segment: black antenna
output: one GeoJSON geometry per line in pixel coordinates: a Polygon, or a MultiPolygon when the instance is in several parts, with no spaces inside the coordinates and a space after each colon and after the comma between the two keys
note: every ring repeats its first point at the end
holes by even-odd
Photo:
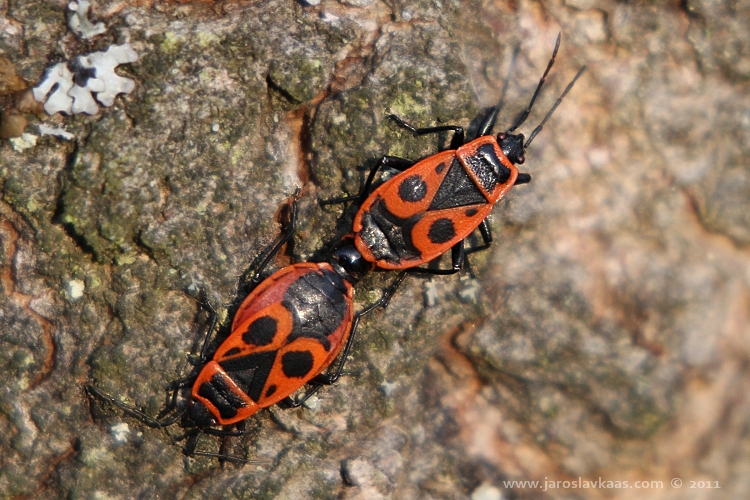
{"type": "Polygon", "coordinates": [[[561,33],[559,33],[557,38],[555,47],[552,56],[544,73],[536,89],[528,106],[521,114],[514,125],[507,130],[506,133],[510,133],[517,129],[528,117],[535,101],[555,60],[559,47],[561,39],[561,33]]]}
{"type": "MultiPolygon", "coordinates": [[[[534,138],[542,129],[544,125],[561,102],[562,100],[572,88],[574,84],[581,75],[586,69],[585,64],[578,72],[552,107],[540,124],[533,130],[528,139],[524,145],[524,149],[528,148],[529,145],[534,138]]],[[[553,58],[554,61],[554,55],[553,58]]]]}

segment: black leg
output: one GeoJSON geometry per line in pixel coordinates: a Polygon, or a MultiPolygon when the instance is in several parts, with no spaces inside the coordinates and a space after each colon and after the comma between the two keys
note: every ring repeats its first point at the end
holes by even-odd
{"type": "Polygon", "coordinates": [[[422,128],[417,128],[409,124],[393,114],[392,114],[387,117],[392,120],[400,127],[410,131],[416,136],[449,131],[453,131],[454,133],[450,143],[449,149],[454,150],[465,143],[465,135],[463,127],[459,126],[450,125],[422,128]]]}
{"type": "Polygon", "coordinates": [[[355,315],[352,325],[351,331],[344,348],[341,360],[337,369],[333,375],[320,375],[316,378],[318,383],[322,383],[329,385],[337,381],[340,376],[351,349],[359,322],[363,316],[369,313],[379,307],[386,308],[397,290],[400,286],[406,276],[406,272],[401,272],[396,279],[383,293],[380,299],[355,315]]]}
{"type": "Polygon", "coordinates": [[[372,185],[376,176],[377,171],[385,167],[394,169],[400,172],[403,172],[415,164],[414,161],[393,156],[386,156],[388,155],[382,157],[371,171],[367,178],[361,194],[360,195],[360,200],[363,201],[371,193],[372,185]]]}
{"type": "Polygon", "coordinates": [[[84,386],[88,394],[98,399],[109,403],[119,408],[125,413],[139,420],[146,425],[153,428],[164,428],[174,423],[182,416],[183,412],[180,412],[165,419],[161,420],[156,419],[147,415],[137,408],[133,406],[128,405],[117,400],[111,396],[90,385],[84,386]]]}
{"type": "Polygon", "coordinates": [[[407,272],[411,273],[437,275],[450,275],[461,271],[464,267],[468,267],[468,262],[464,256],[489,248],[493,240],[490,226],[487,219],[484,219],[478,227],[483,241],[482,245],[465,249],[464,246],[465,240],[462,240],[452,247],[452,263],[450,269],[438,269],[419,267],[408,269],[407,272]]]}
{"type": "MultiPolygon", "coordinates": [[[[287,396],[276,404],[283,409],[292,409],[297,407],[301,405],[301,403],[297,403],[291,396],[287,396]]],[[[301,400],[307,399],[307,392],[301,400]]],[[[316,392],[319,387],[320,386],[316,386],[315,388],[316,392]]]]}
{"type": "Polygon", "coordinates": [[[345,346],[344,347],[338,367],[333,373],[320,374],[309,382],[315,385],[307,391],[301,398],[295,400],[290,397],[286,398],[280,402],[285,408],[295,408],[300,406],[323,386],[333,384],[338,380],[342,373],[343,368],[348,358],[353,342],[357,328],[362,317],[378,307],[386,308],[391,299],[405,278],[407,273],[402,271],[397,278],[384,292],[381,298],[355,315],[352,324],[351,330],[345,346]]]}
{"type": "Polygon", "coordinates": [[[184,440],[186,440],[185,446],[183,448],[183,453],[187,456],[192,456],[195,454],[195,450],[197,443],[198,438],[200,434],[200,430],[196,428],[189,431],[178,437],[173,438],[173,442],[178,442],[184,440]]]}
{"type": "Polygon", "coordinates": [[[363,187],[357,195],[334,198],[329,200],[322,200],[318,202],[322,206],[344,203],[356,200],[360,202],[364,201],[371,191],[374,180],[378,171],[384,168],[391,168],[399,171],[403,171],[414,165],[414,161],[409,160],[393,156],[382,156],[370,171],[370,172],[363,187]]]}
{"type": "Polygon", "coordinates": [[[297,198],[299,194],[299,190],[297,190],[293,196],[293,200],[290,206],[290,212],[289,221],[285,232],[279,240],[268,253],[256,270],[250,282],[251,289],[258,285],[262,279],[263,272],[269,263],[278,253],[285,244],[292,239],[296,230],[296,225],[298,212],[297,207],[297,198]]]}
{"type": "Polygon", "coordinates": [[[245,431],[236,429],[230,430],[232,429],[204,427],[206,428],[193,428],[178,436],[172,438],[176,442],[184,440],[193,436],[194,435],[202,433],[214,436],[223,437],[236,437],[244,435],[245,431]]]}
{"type": "Polygon", "coordinates": [[[462,268],[464,264],[465,257],[464,246],[464,240],[462,240],[452,247],[452,270],[455,272],[459,272],[462,268]]]}
{"type": "Polygon", "coordinates": [[[473,247],[466,250],[466,255],[473,253],[481,251],[489,248],[493,240],[491,229],[487,219],[484,219],[478,227],[483,241],[483,244],[476,247],[473,247]]]}
{"type": "Polygon", "coordinates": [[[222,466],[224,462],[230,462],[240,464],[246,464],[255,462],[230,455],[224,453],[224,442],[220,446],[219,453],[196,451],[197,442],[201,433],[222,437],[224,438],[240,436],[244,434],[244,430],[233,431],[222,429],[202,428],[204,429],[195,428],[184,433],[183,435],[172,438],[175,443],[186,439],[185,445],[183,448],[183,454],[189,457],[199,456],[213,458],[217,459],[222,466]]]}
{"type": "Polygon", "coordinates": [[[186,387],[192,386],[197,376],[191,376],[171,382],[167,387],[167,391],[171,391],[171,396],[165,406],[156,417],[157,420],[160,420],[173,411],[177,406],[177,398],[180,390],[186,387]]]}
{"type": "Polygon", "coordinates": [[[226,462],[226,457],[229,456],[227,452],[229,440],[229,437],[222,437],[220,440],[218,452],[219,457],[215,457],[219,460],[220,467],[223,467],[226,462]]]}
{"type": "Polygon", "coordinates": [[[215,331],[218,320],[218,314],[206,296],[205,290],[201,290],[201,304],[210,312],[210,323],[203,342],[200,353],[200,363],[205,364],[208,358],[207,353],[208,346],[213,332],[215,331]]]}
{"type": "Polygon", "coordinates": [[[532,178],[530,174],[526,173],[520,173],[520,171],[514,183],[514,187],[516,185],[526,184],[530,182],[532,178]]]}
{"type": "Polygon", "coordinates": [[[186,443],[183,449],[183,454],[189,457],[199,456],[218,459],[221,465],[225,462],[230,462],[240,464],[245,464],[253,462],[250,461],[222,453],[215,453],[196,451],[197,442],[201,431],[202,430],[196,429],[187,433],[177,440],[187,439],[186,443]]]}
{"type": "MultiPolygon", "coordinates": [[[[451,248],[451,259],[452,263],[450,269],[438,269],[426,267],[418,267],[407,269],[407,272],[417,274],[444,275],[449,275],[457,273],[464,267],[465,257],[466,253],[464,249],[464,240],[461,240],[451,248]]],[[[439,257],[432,262],[438,261],[441,257],[439,257]]]]}
{"type": "Polygon", "coordinates": [[[220,463],[227,462],[243,465],[251,463],[256,463],[256,461],[243,459],[238,457],[216,453],[194,451],[191,453],[183,452],[188,456],[199,456],[218,459],[220,463]]]}
{"type": "Polygon", "coordinates": [[[484,219],[479,227],[484,243],[488,246],[492,243],[493,239],[490,225],[488,219],[484,219]]]}
{"type": "MultiPolygon", "coordinates": [[[[172,437],[172,441],[176,443],[185,440],[189,440],[200,434],[200,429],[196,428],[192,428],[180,435],[172,437]]],[[[189,442],[186,446],[186,448],[190,447],[189,442]]]]}
{"type": "Polygon", "coordinates": [[[228,429],[220,429],[210,428],[202,428],[201,431],[206,434],[223,437],[236,437],[244,435],[244,430],[240,430],[236,429],[232,430],[228,429]]]}

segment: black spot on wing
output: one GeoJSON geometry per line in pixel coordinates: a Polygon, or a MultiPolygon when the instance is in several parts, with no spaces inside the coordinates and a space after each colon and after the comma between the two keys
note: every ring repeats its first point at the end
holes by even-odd
{"type": "Polygon", "coordinates": [[[242,336],[243,341],[249,345],[264,346],[272,343],[277,331],[277,320],[269,316],[261,316],[252,322],[242,336]]]}
{"type": "Polygon", "coordinates": [[[308,351],[291,351],[282,355],[282,370],[285,375],[290,378],[304,378],[312,371],[314,359],[312,354],[308,351]]]}
{"type": "Polygon", "coordinates": [[[267,398],[272,396],[276,391],[277,390],[277,386],[275,384],[271,384],[266,391],[265,397],[267,398]]]}
{"type": "Polygon", "coordinates": [[[485,197],[467,173],[463,166],[457,158],[455,158],[440,187],[433,198],[428,210],[436,210],[452,208],[488,202],[485,197]]]}
{"type": "Polygon", "coordinates": [[[224,355],[225,356],[232,356],[238,354],[242,353],[241,349],[237,348],[238,347],[234,347],[225,352],[224,355]]]}
{"type": "Polygon", "coordinates": [[[406,202],[418,202],[424,199],[427,193],[427,186],[423,179],[418,175],[411,175],[402,180],[398,189],[399,197],[406,202]]]}
{"type": "Polygon", "coordinates": [[[456,236],[455,228],[452,220],[445,218],[440,218],[433,222],[428,232],[428,237],[432,243],[437,244],[446,243],[456,236]]]}
{"type": "Polygon", "coordinates": [[[478,210],[475,208],[469,208],[471,209],[467,209],[465,212],[466,217],[472,217],[478,213],[478,210]]]}
{"type": "Polygon", "coordinates": [[[440,174],[444,171],[447,166],[447,163],[443,162],[442,162],[435,168],[435,172],[438,174],[440,174]]]}

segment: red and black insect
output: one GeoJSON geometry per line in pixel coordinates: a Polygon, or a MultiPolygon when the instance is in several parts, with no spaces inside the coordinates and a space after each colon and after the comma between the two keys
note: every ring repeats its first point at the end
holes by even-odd
{"type": "MultiPolygon", "coordinates": [[[[385,306],[403,279],[404,273],[384,292],[380,300],[359,312],[354,313],[352,284],[375,266],[361,258],[351,239],[345,239],[332,253],[327,262],[294,264],[281,269],[260,283],[260,276],[271,259],[294,234],[297,204],[293,202],[288,232],[269,253],[256,272],[252,281],[256,286],[236,311],[230,334],[217,348],[210,360],[207,353],[210,337],[217,323],[217,316],[210,304],[206,303],[213,315],[194,376],[173,383],[169,389],[174,392],[171,401],[157,418],[152,418],[135,408],[122,403],[91,386],[86,387],[91,394],[114,404],[152,427],[165,427],[184,417],[184,424],[195,428],[192,433],[196,438],[200,431],[216,435],[238,435],[237,431],[217,428],[240,423],[262,408],[278,403],[288,407],[298,407],[322,386],[334,383],[340,376],[361,317],[377,307],[385,306]],[[191,386],[190,395],[179,408],[177,396],[180,390],[191,386]],[[294,400],[291,395],[308,383],[312,386],[301,398],[294,400]],[[336,369],[323,374],[340,355],[341,359],[336,369]]],[[[226,455],[196,452],[194,438],[185,448],[185,454],[217,457],[224,460],[243,461],[226,455]]]]}
{"type": "Polygon", "coordinates": [[[433,261],[452,249],[452,269],[429,269],[434,274],[447,274],[458,272],[463,266],[465,253],[487,248],[492,241],[490,227],[486,219],[495,204],[515,185],[531,182],[531,175],[517,171],[516,164],[524,164],[526,150],[560,103],[586,68],[581,68],[539,125],[534,129],[526,141],[523,134],[512,134],[527,118],[554,62],[560,43],[559,34],[553,54],[528,106],[509,129],[495,136],[491,133],[499,111],[499,106],[491,108],[479,125],[475,140],[466,141],[463,127],[451,125],[424,128],[415,128],[394,115],[389,116],[397,125],[410,131],[416,136],[449,131],[453,134],[449,149],[417,162],[391,156],[383,156],[372,169],[358,198],[362,201],[353,223],[354,241],[363,258],[383,269],[408,269],[433,261]],[[370,192],[377,171],[385,166],[402,171],[370,192]],[[464,240],[479,227],[484,245],[464,251],[464,240]]]}

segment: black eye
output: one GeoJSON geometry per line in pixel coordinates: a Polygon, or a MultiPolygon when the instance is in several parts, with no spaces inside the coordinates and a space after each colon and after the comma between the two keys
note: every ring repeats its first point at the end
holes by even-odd
{"type": "Polygon", "coordinates": [[[526,156],[523,155],[519,156],[516,163],[519,164],[523,164],[525,161],[525,157],[526,156]]]}
{"type": "Polygon", "coordinates": [[[497,137],[498,140],[501,141],[507,138],[507,134],[503,132],[502,132],[498,134],[497,137]]]}

